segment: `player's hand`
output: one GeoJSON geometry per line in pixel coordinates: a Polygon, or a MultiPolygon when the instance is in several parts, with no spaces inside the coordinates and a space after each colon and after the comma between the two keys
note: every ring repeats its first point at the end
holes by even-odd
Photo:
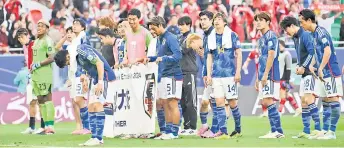
{"type": "Polygon", "coordinates": [[[41,67],[41,65],[38,61],[37,63],[32,63],[31,66],[31,72],[32,72],[37,69],[41,67]]]}
{"type": "Polygon", "coordinates": [[[255,88],[258,92],[259,86],[259,81],[257,79],[255,82],[255,88]]]}
{"type": "Polygon", "coordinates": [[[316,68],[314,68],[311,64],[309,67],[310,72],[312,73],[313,77],[317,78],[316,73],[315,75],[316,68]]]}
{"type": "Polygon", "coordinates": [[[103,90],[103,82],[104,84],[103,80],[99,80],[96,86],[95,93],[96,96],[100,96],[102,94],[103,90]]]}
{"type": "Polygon", "coordinates": [[[235,82],[239,83],[241,80],[241,73],[236,73],[234,79],[235,82]]]}
{"type": "Polygon", "coordinates": [[[300,75],[304,74],[305,70],[305,68],[303,67],[298,67],[296,71],[297,74],[300,75]]]}
{"type": "Polygon", "coordinates": [[[204,76],[203,79],[204,87],[208,86],[207,85],[207,76],[204,76]]]}
{"type": "Polygon", "coordinates": [[[151,60],[148,58],[144,58],[142,63],[145,64],[146,64],[151,60]]]}
{"type": "Polygon", "coordinates": [[[212,77],[211,76],[207,76],[207,86],[211,86],[212,84],[212,77]]]}
{"type": "Polygon", "coordinates": [[[67,87],[67,88],[71,88],[72,84],[72,82],[68,79],[65,84],[67,87]]]}
{"type": "Polygon", "coordinates": [[[89,84],[87,80],[85,78],[82,82],[82,91],[83,93],[87,93],[89,90],[89,84]]]}
{"type": "Polygon", "coordinates": [[[323,70],[324,69],[319,68],[318,71],[318,75],[319,79],[323,82],[325,82],[323,78],[324,77],[323,70]]]}
{"type": "Polygon", "coordinates": [[[263,89],[264,87],[267,83],[267,81],[268,75],[266,74],[264,74],[261,80],[261,84],[263,89]]]}
{"type": "Polygon", "coordinates": [[[158,57],[156,60],[157,64],[158,63],[162,61],[162,57],[158,57]]]}
{"type": "Polygon", "coordinates": [[[84,82],[87,78],[88,77],[84,74],[81,74],[80,78],[80,82],[84,82]]]}
{"type": "Polygon", "coordinates": [[[118,69],[122,66],[119,64],[115,64],[114,67],[116,69],[118,69]]]}

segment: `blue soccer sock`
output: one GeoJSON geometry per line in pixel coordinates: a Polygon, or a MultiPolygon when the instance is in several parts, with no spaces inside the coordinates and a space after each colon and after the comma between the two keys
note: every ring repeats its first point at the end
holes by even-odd
{"type": "Polygon", "coordinates": [[[202,125],[203,125],[207,124],[207,120],[208,112],[200,112],[200,117],[202,125]]]}
{"type": "Polygon", "coordinates": [[[341,104],[338,102],[331,102],[330,104],[332,112],[331,113],[331,124],[330,129],[332,132],[336,132],[336,129],[338,121],[340,117],[341,109],[341,104]]]}
{"type": "Polygon", "coordinates": [[[80,116],[82,121],[83,127],[83,129],[85,129],[89,130],[90,128],[89,117],[88,108],[86,107],[82,108],[80,110],[80,116]]]}
{"type": "Polygon", "coordinates": [[[90,129],[92,134],[92,137],[90,138],[97,138],[97,129],[96,131],[97,127],[97,119],[96,112],[89,112],[90,129]]]}
{"type": "Polygon", "coordinates": [[[275,104],[271,104],[273,105],[268,106],[268,111],[270,115],[270,117],[271,117],[276,128],[276,131],[282,134],[283,134],[283,130],[281,126],[281,121],[280,116],[277,109],[275,104]]]}
{"type": "Polygon", "coordinates": [[[235,127],[235,131],[239,132],[240,134],[241,132],[241,116],[238,106],[237,106],[233,108],[231,108],[233,119],[234,117],[235,127]]]}
{"type": "Polygon", "coordinates": [[[217,107],[218,119],[218,125],[220,129],[219,129],[222,133],[227,134],[228,134],[227,130],[227,126],[226,113],[225,107],[224,106],[222,107],[217,107]]]}
{"type": "Polygon", "coordinates": [[[304,128],[303,127],[303,132],[307,134],[310,134],[310,119],[311,121],[310,113],[308,108],[302,108],[302,120],[304,128]]]}
{"type": "Polygon", "coordinates": [[[171,125],[172,129],[171,127],[172,131],[172,133],[174,136],[178,136],[179,129],[179,125],[175,124],[173,124],[171,125]]]}
{"type": "Polygon", "coordinates": [[[167,123],[166,125],[166,129],[165,130],[166,134],[172,133],[172,123],[167,123]]]}
{"type": "Polygon", "coordinates": [[[322,101],[323,109],[323,129],[324,131],[328,131],[329,129],[329,128],[331,121],[330,116],[331,118],[331,107],[329,102],[326,102],[322,101]]]}
{"type": "Polygon", "coordinates": [[[165,114],[164,110],[159,110],[157,111],[158,123],[160,130],[161,133],[165,133],[166,127],[165,118],[165,114]]]}
{"type": "Polygon", "coordinates": [[[217,133],[219,131],[218,118],[218,111],[216,106],[216,102],[211,102],[213,115],[212,124],[211,130],[213,133],[217,133]]]}
{"type": "Polygon", "coordinates": [[[103,138],[104,123],[105,121],[105,112],[103,111],[99,112],[96,112],[96,116],[97,122],[96,120],[97,124],[96,132],[97,134],[97,138],[98,140],[102,140],[103,138]]]}
{"type": "Polygon", "coordinates": [[[273,104],[267,107],[268,111],[268,115],[269,121],[271,128],[271,132],[273,133],[277,131],[274,120],[273,116],[275,113],[275,112],[271,110],[275,109],[277,111],[275,104],[273,104]]]}
{"type": "Polygon", "coordinates": [[[310,111],[310,114],[315,124],[315,130],[316,130],[320,131],[321,129],[320,120],[318,111],[318,107],[313,103],[311,104],[309,104],[308,107],[310,111]]]}
{"type": "Polygon", "coordinates": [[[179,126],[181,126],[183,120],[183,116],[181,104],[180,100],[178,100],[178,106],[180,114],[180,119],[179,126]]]}

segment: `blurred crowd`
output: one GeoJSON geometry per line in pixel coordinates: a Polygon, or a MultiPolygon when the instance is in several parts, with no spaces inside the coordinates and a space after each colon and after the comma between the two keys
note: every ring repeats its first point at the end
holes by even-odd
{"type": "MultiPolygon", "coordinates": [[[[193,32],[202,34],[203,31],[200,28],[198,15],[201,10],[208,10],[215,13],[218,12],[224,13],[228,18],[230,28],[239,35],[241,42],[252,42],[258,38],[253,19],[254,14],[263,11],[267,11],[273,16],[271,25],[274,31],[279,33],[281,37],[283,33],[279,26],[279,21],[283,19],[286,15],[298,16],[298,12],[304,8],[308,8],[315,4],[327,4],[325,5],[340,4],[339,0],[57,0],[53,1],[47,0],[33,0],[44,6],[51,10],[51,17],[50,22],[52,26],[49,33],[53,40],[57,42],[65,35],[65,29],[70,26],[75,18],[81,18],[87,23],[88,32],[90,36],[95,34],[97,30],[97,20],[102,17],[106,16],[110,16],[113,20],[117,21],[121,18],[126,18],[129,10],[132,8],[138,8],[143,14],[140,22],[144,26],[152,16],[158,15],[163,16],[169,26],[168,30],[176,34],[180,34],[177,25],[177,20],[182,16],[188,15],[192,18],[193,32]]],[[[37,14],[32,11],[28,10],[23,7],[23,1],[34,1],[32,0],[0,0],[0,22],[1,26],[0,33],[0,54],[21,53],[14,51],[10,51],[10,48],[21,48],[19,42],[15,39],[15,35],[18,28],[24,27],[28,29],[33,39],[36,34],[36,27],[37,14]]],[[[333,23],[334,19],[340,16],[341,12],[336,12],[330,17],[330,11],[325,11],[315,10],[319,16],[319,23],[322,22],[325,28],[331,29],[331,25],[327,25],[333,23]]],[[[342,25],[341,32],[341,40],[344,40],[344,25],[342,25]]],[[[94,36],[95,43],[100,40],[94,36]]],[[[344,24],[344,19],[341,23],[344,24]]]]}

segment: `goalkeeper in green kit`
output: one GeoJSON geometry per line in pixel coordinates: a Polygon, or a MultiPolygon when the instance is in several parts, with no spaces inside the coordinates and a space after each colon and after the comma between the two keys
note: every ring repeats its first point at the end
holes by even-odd
{"type": "Polygon", "coordinates": [[[33,50],[33,62],[31,66],[32,81],[33,89],[33,93],[37,96],[40,109],[41,115],[45,122],[45,131],[40,134],[55,134],[54,127],[55,109],[52,100],[52,91],[53,71],[52,64],[53,60],[54,48],[54,43],[52,39],[47,35],[50,26],[49,22],[43,20],[39,20],[37,28],[37,37],[32,48],[33,50]]]}

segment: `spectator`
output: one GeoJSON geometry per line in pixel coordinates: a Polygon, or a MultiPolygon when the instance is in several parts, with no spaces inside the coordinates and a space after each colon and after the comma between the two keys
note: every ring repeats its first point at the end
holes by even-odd
{"type": "Polygon", "coordinates": [[[175,7],[173,5],[173,0],[168,0],[166,6],[164,6],[164,15],[163,15],[165,20],[167,21],[165,22],[169,22],[172,16],[173,13],[174,15],[174,9],[175,7]]]}
{"type": "Polygon", "coordinates": [[[337,14],[331,17],[330,16],[330,11],[322,10],[321,13],[320,17],[318,17],[317,22],[318,20],[318,25],[325,28],[329,33],[329,34],[333,34],[330,32],[332,31],[331,27],[335,20],[335,19],[341,15],[341,12],[337,13],[337,14]]]}
{"type": "Polygon", "coordinates": [[[26,27],[28,30],[30,37],[35,37],[36,34],[34,28],[35,30],[34,25],[31,21],[27,23],[26,26],[26,27]]]}
{"type": "Polygon", "coordinates": [[[104,2],[100,4],[100,16],[109,16],[111,12],[109,9],[109,4],[106,2],[104,2]]]}
{"type": "Polygon", "coordinates": [[[89,13],[90,17],[96,19],[100,17],[100,11],[96,4],[96,0],[90,0],[89,7],[89,13]]]}
{"type": "Polygon", "coordinates": [[[67,19],[63,17],[61,17],[60,20],[61,25],[60,25],[63,30],[66,26],[67,20],[67,19]]]}
{"type": "Polygon", "coordinates": [[[188,15],[192,20],[192,24],[195,24],[196,19],[198,18],[198,14],[200,13],[200,8],[195,1],[196,0],[188,0],[188,3],[184,9],[184,13],[188,15]]]}
{"type": "Polygon", "coordinates": [[[50,25],[52,25],[54,20],[55,19],[59,19],[61,16],[60,11],[56,9],[55,8],[52,12],[50,22],[49,20],[50,25]]]}
{"type": "Polygon", "coordinates": [[[7,27],[6,23],[2,23],[4,24],[1,24],[0,29],[0,52],[1,54],[5,54],[9,53],[8,40],[8,33],[6,29],[7,27]]]}
{"type": "Polygon", "coordinates": [[[5,9],[4,8],[4,4],[2,0],[0,0],[0,24],[1,24],[6,20],[6,16],[7,14],[5,9]]]}
{"type": "Polygon", "coordinates": [[[174,8],[174,14],[179,18],[183,16],[183,10],[181,4],[176,4],[174,8]]]}
{"type": "Polygon", "coordinates": [[[18,87],[17,92],[24,94],[25,94],[26,90],[26,87],[28,83],[29,79],[29,71],[26,63],[24,59],[23,64],[24,62],[24,67],[22,67],[22,68],[17,74],[14,80],[13,79],[14,84],[18,87]]]}
{"type": "Polygon", "coordinates": [[[90,44],[92,47],[100,51],[102,45],[101,42],[100,38],[96,35],[97,29],[95,26],[92,26],[88,27],[88,33],[90,36],[89,38],[90,44]]]}
{"type": "MultiPolygon", "coordinates": [[[[339,37],[340,35],[340,41],[344,41],[344,18],[342,18],[341,21],[340,33],[339,37]]],[[[341,44],[338,46],[343,47],[344,47],[344,44],[341,44]]]]}
{"type": "Polygon", "coordinates": [[[105,17],[101,17],[101,18],[97,20],[97,22],[99,29],[108,28],[113,29],[117,26],[116,25],[114,21],[111,17],[107,16],[105,17]]]}
{"type": "Polygon", "coordinates": [[[56,18],[52,20],[52,25],[49,30],[48,34],[54,42],[54,44],[58,43],[61,39],[62,37],[60,29],[61,29],[60,25],[61,25],[60,19],[56,18]]]}
{"type": "Polygon", "coordinates": [[[73,0],[74,9],[73,7],[74,18],[79,18],[83,17],[83,14],[82,13],[84,9],[83,2],[83,0],[73,0]]]}
{"type": "Polygon", "coordinates": [[[92,22],[93,18],[90,18],[89,11],[88,9],[85,9],[83,13],[83,18],[82,18],[87,25],[87,26],[92,22]]]}
{"type": "Polygon", "coordinates": [[[15,15],[16,14],[10,14],[10,18],[8,19],[6,23],[7,23],[7,30],[9,33],[12,29],[13,31],[13,27],[16,20],[15,15]]]}
{"type": "Polygon", "coordinates": [[[8,44],[10,48],[22,48],[22,46],[19,41],[15,38],[16,33],[20,27],[21,29],[22,27],[21,21],[17,21],[14,24],[14,26],[13,30],[10,31],[8,37],[8,44]]]}
{"type": "Polygon", "coordinates": [[[7,10],[7,14],[8,16],[5,18],[9,18],[7,17],[12,14],[16,15],[15,16],[15,20],[19,20],[19,11],[22,7],[22,5],[20,1],[18,0],[10,0],[5,6],[6,12],[7,10]]]}
{"type": "Polygon", "coordinates": [[[172,15],[171,19],[169,23],[169,27],[168,25],[167,30],[168,31],[177,36],[180,35],[180,30],[178,26],[178,19],[176,15],[172,15]]]}

